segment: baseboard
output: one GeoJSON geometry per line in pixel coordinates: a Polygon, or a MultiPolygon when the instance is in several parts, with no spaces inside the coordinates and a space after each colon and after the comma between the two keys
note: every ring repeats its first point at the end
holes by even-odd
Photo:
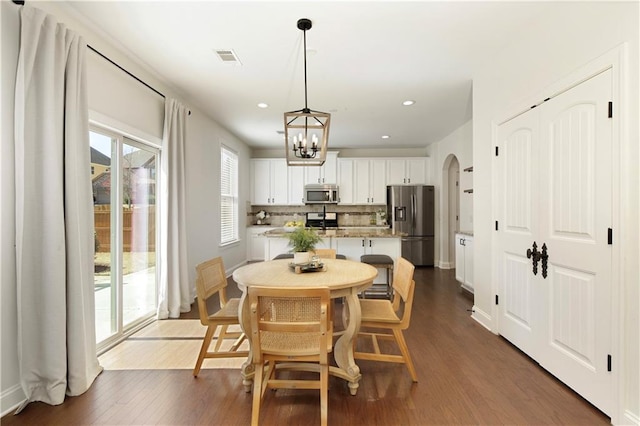
{"type": "Polygon", "coordinates": [[[483,326],[488,330],[492,332],[492,325],[491,316],[477,307],[475,304],[472,308],[472,313],[471,317],[477,322],[483,326]]]}
{"type": "Polygon", "coordinates": [[[0,395],[0,404],[1,410],[0,417],[4,417],[5,415],[9,414],[17,409],[26,399],[26,397],[20,385],[17,384],[4,391],[0,395]]]}
{"type": "Polygon", "coordinates": [[[453,262],[449,262],[439,261],[438,263],[438,267],[441,269],[453,269],[455,268],[455,264],[453,262]]]}
{"type": "Polygon", "coordinates": [[[640,416],[628,410],[624,411],[623,421],[621,424],[629,425],[633,425],[637,426],[640,425],[640,416]]]}

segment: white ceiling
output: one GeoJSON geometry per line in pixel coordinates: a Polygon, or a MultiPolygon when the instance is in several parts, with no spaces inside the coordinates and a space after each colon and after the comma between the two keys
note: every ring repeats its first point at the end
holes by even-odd
{"type": "Polygon", "coordinates": [[[295,26],[299,18],[310,18],[314,26],[307,33],[308,63],[308,105],[311,109],[332,113],[329,148],[418,148],[440,140],[471,118],[472,79],[475,71],[515,37],[550,10],[554,2],[494,2],[294,1],[198,1],[82,1],[68,3],[94,28],[177,91],[188,105],[202,110],[255,149],[282,147],[283,112],[301,109],[304,105],[302,32],[295,26]],[[239,66],[224,64],[215,53],[215,49],[233,49],[243,64],[239,66]],[[407,99],[416,100],[415,105],[408,107],[401,105],[407,99]],[[269,103],[268,109],[257,108],[259,102],[269,103]],[[391,135],[387,141],[381,135],[391,135]]]}

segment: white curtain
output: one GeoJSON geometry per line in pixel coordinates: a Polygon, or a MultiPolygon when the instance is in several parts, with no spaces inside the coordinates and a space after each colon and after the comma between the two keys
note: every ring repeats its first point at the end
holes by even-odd
{"type": "Polygon", "coordinates": [[[27,398],[26,402],[41,401],[51,404],[61,404],[66,395],[79,395],[87,390],[101,370],[96,354],[93,269],[93,221],[85,62],[86,45],[82,38],[40,10],[26,6],[21,9],[21,37],[15,96],[16,237],[17,300],[18,308],[18,350],[21,384],[27,398]]]}
{"type": "Polygon", "coordinates": [[[165,105],[165,115],[161,163],[162,189],[161,205],[160,260],[160,287],[157,317],[161,319],[172,318],[178,318],[181,312],[189,312],[195,295],[189,284],[187,266],[186,239],[186,210],[185,151],[187,108],[173,99],[167,99],[165,105]]]}

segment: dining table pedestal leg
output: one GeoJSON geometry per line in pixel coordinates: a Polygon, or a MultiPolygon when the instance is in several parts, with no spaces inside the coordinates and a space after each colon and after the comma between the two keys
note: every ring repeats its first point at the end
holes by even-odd
{"type": "Polygon", "coordinates": [[[247,358],[241,366],[241,374],[245,391],[246,392],[251,392],[253,387],[253,380],[255,372],[253,361],[253,354],[251,342],[251,338],[250,315],[248,303],[246,303],[247,295],[246,291],[244,291],[240,299],[239,306],[239,313],[238,311],[240,326],[249,341],[249,353],[247,358]]]}
{"type": "Polygon", "coordinates": [[[345,296],[345,302],[342,315],[344,330],[343,334],[337,340],[334,347],[334,358],[338,367],[330,372],[334,375],[340,377],[347,381],[351,395],[356,395],[361,377],[360,369],[355,362],[354,357],[354,339],[356,339],[359,331],[361,319],[361,314],[360,305],[356,290],[352,289],[353,290],[349,295],[345,296]]]}

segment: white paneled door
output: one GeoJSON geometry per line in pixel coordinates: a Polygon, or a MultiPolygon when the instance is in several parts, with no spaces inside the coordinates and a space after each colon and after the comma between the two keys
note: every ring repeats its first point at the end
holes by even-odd
{"type": "Polygon", "coordinates": [[[612,216],[612,120],[609,116],[612,86],[611,71],[605,71],[500,126],[498,132],[499,141],[496,168],[500,181],[498,192],[499,207],[498,234],[496,241],[499,276],[499,293],[500,333],[528,354],[549,371],[605,413],[612,413],[611,352],[611,276],[612,254],[609,238],[612,216]]]}

